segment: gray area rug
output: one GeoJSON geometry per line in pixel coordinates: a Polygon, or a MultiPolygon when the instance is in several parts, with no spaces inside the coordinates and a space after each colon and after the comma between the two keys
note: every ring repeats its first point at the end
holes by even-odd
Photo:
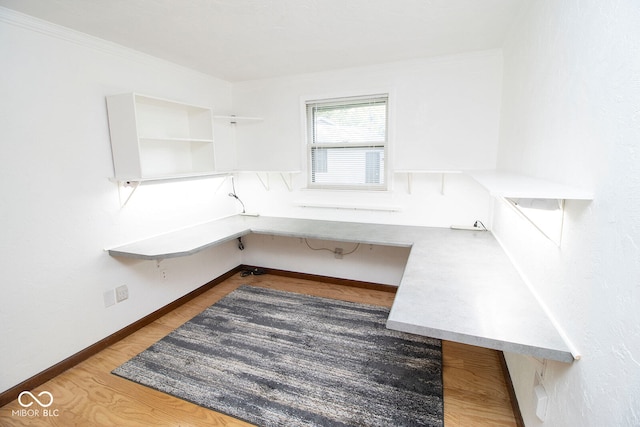
{"type": "Polygon", "coordinates": [[[387,330],[385,324],[389,309],[385,308],[250,286],[242,286],[237,289],[144,351],[113,371],[117,375],[197,404],[260,426],[443,426],[441,344],[439,340],[387,330]]]}

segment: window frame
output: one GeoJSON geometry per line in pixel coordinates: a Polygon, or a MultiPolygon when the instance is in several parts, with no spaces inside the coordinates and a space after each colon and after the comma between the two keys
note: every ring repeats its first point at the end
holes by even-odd
{"type": "MultiPolygon", "coordinates": [[[[305,147],[307,163],[307,189],[314,189],[370,191],[380,192],[389,190],[390,163],[389,158],[390,112],[390,94],[385,91],[371,94],[352,96],[346,96],[327,98],[306,99],[303,103],[305,122],[305,130],[306,142],[305,147]],[[364,104],[384,100],[385,110],[385,133],[383,142],[356,142],[334,143],[314,143],[314,112],[312,107],[335,106],[354,104],[360,103],[364,104]],[[370,148],[382,151],[384,157],[383,162],[382,184],[354,184],[346,183],[342,184],[313,182],[314,173],[313,154],[314,149],[324,149],[352,148],[370,148]]],[[[366,177],[366,159],[364,172],[366,177]]]]}

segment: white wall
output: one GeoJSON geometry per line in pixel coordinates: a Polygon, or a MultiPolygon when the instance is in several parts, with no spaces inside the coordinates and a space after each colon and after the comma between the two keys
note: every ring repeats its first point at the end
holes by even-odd
{"type": "Polygon", "coordinates": [[[523,19],[514,26],[504,53],[504,80],[500,143],[498,167],[593,189],[596,197],[592,202],[567,201],[563,237],[559,248],[535,231],[501,203],[495,205],[494,232],[504,245],[527,280],[582,355],[582,359],[571,365],[549,362],[545,366],[527,356],[507,355],[508,364],[527,426],[640,426],[640,229],[637,222],[640,217],[640,151],[640,9],[635,1],[569,1],[539,0],[531,4],[523,19]],[[549,396],[549,407],[544,424],[535,417],[532,394],[535,370],[543,374],[543,383],[549,396]]]}
{"type": "Polygon", "coordinates": [[[490,201],[467,176],[461,175],[446,175],[443,196],[440,175],[414,177],[412,191],[409,195],[406,174],[396,174],[391,177],[391,192],[358,192],[306,190],[307,178],[304,120],[304,100],[389,92],[390,114],[389,167],[393,170],[427,169],[444,170],[491,169],[495,167],[498,141],[502,70],[502,56],[500,51],[485,51],[452,56],[390,63],[374,66],[238,83],[233,86],[234,112],[239,115],[264,117],[261,123],[236,124],[236,137],[238,148],[238,168],[244,170],[270,170],[301,171],[293,176],[293,191],[289,191],[277,173],[271,176],[271,191],[267,192],[253,174],[240,175],[238,192],[251,210],[272,215],[423,225],[446,226],[457,223],[472,224],[475,219],[489,221],[490,201]],[[299,202],[328,204],[334,206],[349,204],[367,208],[388,205],[398,206],[401,210],[391,213],[372,210],[360,210],[301,208],[299,202]]]}
{"type": "MultiPolygon", "coordinates": [[[[0,264],[2,268],[0,307],[0,392],[7,389],[101,339],[196,288],[241,263],[241,254],[233,244],[224,245],[192,257],[162,261],[158,267],[153,261],[126,261],[109,257],[102,249],[137,239],[233,213],[236,205],[227,197],[229,182],[216,195],[217,179],[141,187],[128,204],[121,209],[117,185],[107,180],[113,173],[105,100],[106,95],[133,91],[212,107],[219,113],[231,106],[231,84],[77,33],[0,8],[0,141],[4,160],[0,172],[0,220],[2,227],[0,242],[0,264]],[[104,307],[103,292],[123,284],[129,285],[130,299],[109,308],[104,307]]],[[[218,135],[224,162],[225,145],[231,142],[222,130],[218,135]]]]}

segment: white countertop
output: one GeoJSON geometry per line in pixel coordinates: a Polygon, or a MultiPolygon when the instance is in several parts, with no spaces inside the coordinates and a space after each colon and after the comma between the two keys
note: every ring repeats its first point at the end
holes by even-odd
{"type": "Polygon", "coordinates": [[[566,362],[574,361],[574,357],[567,345],[490,232],[455,230],[440,228],[267,217],[232,216],[108,250],[112,256],[146,259],[160,259],[190,255],[207,248],[250,233],[407,247],[412,247],[387,323],[387,328],[510,352],[566,362]]]}

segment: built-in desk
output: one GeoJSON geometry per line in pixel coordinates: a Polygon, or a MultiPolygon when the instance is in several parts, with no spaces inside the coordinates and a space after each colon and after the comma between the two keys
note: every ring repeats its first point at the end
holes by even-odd
{"type": "Polygon", "coordinates": [[[571,363],[575,358],[569,347],[490,232],[456,230],[437,228],[267,217],[232,216],[108,250],[111,256],[147,259],[161,259],[190,255],[226,241],[235,239],[250,233],[404,247],[411,247],[409,258],[386,325],[391,329],[510,352],[571,363]]]}

